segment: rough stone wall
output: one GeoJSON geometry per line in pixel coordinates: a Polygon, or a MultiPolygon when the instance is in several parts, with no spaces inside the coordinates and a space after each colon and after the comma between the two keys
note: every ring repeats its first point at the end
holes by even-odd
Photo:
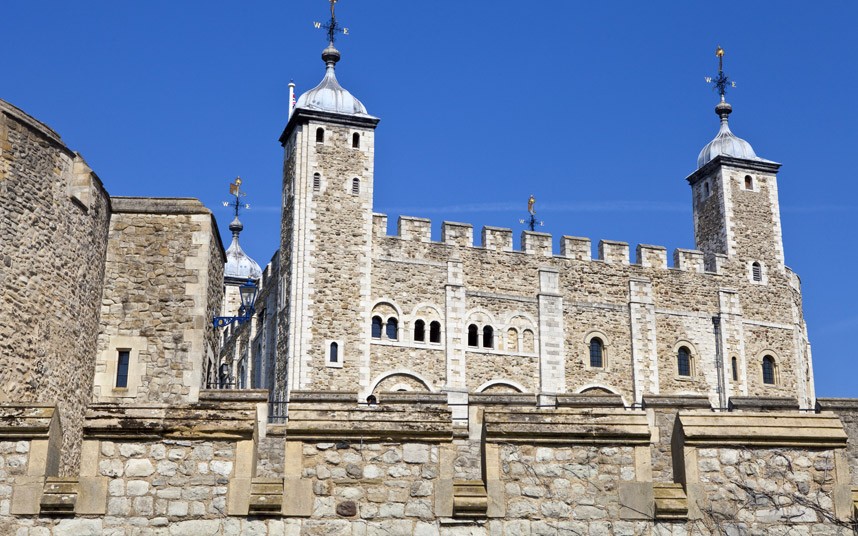
{"type": "Polygon", "coordinates": [[[0,316],[0,401],[59,403],[64,434],[63,472],[73,471],[78,462],[83,413],[92,389],[93,362],[99,318],[99,309],[110,208],[109,198],[100,181],[79,155],[70,151],[55,132],[11,105],[0,100],[0,203],[4,207],[0,219],[0,316]]]}
{"type": "Polygon", "coordinates": [[[9,515],[13,491],[13,483],[17,478],[26,476],[30,449],[30,441],[0,441],[0,535],[5,535],[2,527],[5,523],[2,518],[9,515]]]}
{"type": "Polygon", "coordinates": [[[224,255],[222,245],[210,212],[196,200],[186,199],[114,198],[103,293],[94,397],[98,401],[171,403],[196,401],[203,378],[203,364],[213,359],[220,343],[210,321],[221,305],[224,255]],[[118,350],[131,348],[128,389],[116,389],[115,362],[118,350]]]}

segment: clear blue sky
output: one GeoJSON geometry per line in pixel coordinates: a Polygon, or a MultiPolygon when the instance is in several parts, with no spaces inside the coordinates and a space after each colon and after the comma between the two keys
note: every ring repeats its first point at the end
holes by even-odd
{"type": "MultiPolygon", "coordinates": [[[[698,152],[717,132],[716,95],[703,80],[718,71],[713,49],[719,44],[726,48],[725,70],[739,85],[727,95],[734,108],[730,126],[763,157],[783,163],[779,181],[786,263],[801,275],[819,396],[857,396],[855,339],[858,332],[858,270],[856,177],[858,57],[858,2],[580,2],[340,0],[337,13],[351,34],[337,42],[343,56],[337,70],[340,81],[382,120],[377,130],[375,210],[389,214],[392,232],[399,214],[430,217],[437,237],[442,219],[471,222],[477,235],[482,224],[520,228],[528,195],[535,194],[545,232],[589,237],[674,247],[694,247],[690,195],[685,177],[694,170],[698,152]]],[[[326,0],[229,2],[221,1],[75,2],[10,0],[3,3],[3,61],[0,96],[55,128],[72,148],[82,153],[113,195],[197,196],[216,212],[224,238],[228,240],[227,184],[241,174],[253,209],[244,216],[244,248],[264,266],[278,245],[282,152],[277,140],[287,120],[287,84],[292,77],[302,92],[314,87],[322,77],[324,35],[311,24],[329,14],[326,0]]]]}

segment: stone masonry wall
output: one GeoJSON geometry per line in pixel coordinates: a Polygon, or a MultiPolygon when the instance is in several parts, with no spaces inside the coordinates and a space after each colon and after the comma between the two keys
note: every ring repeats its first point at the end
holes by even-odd
{"type": "Polygon", "coordinates": [[[0,203],[4,207],[0,219],[0,316],[0,401],[57,403],[61,410],[64,441],[62,472],[71,472],[77,466],[83,413],[92,388],[93,361],[99,317],[99,300],[102,286],[110,202],[101,182],[79,155],[69,150],[55,132],[11,105],[0,100],[0,203]]]}

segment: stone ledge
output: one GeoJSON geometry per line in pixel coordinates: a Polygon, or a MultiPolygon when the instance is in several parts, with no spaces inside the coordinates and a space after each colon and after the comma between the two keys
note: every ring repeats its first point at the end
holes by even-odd
{"type": "Polygon", "coordinates": [[[730,411],[738,410],[739,411],[786,411],[799,409],[799,404],[797,399],[788,397],[731,397],[728,402],[730,411]]]}
{"type": "Polygon", "coordinates": [[[319,409],[303,408],[292,406],[285,432],[288,441],[343,440],[349,439],[368,440],[390,440],[405,441],[409,440],[439,442],[451,441],[453,437],[452,415],[449,409],[438,407],[422,407],[418,409],[404,409],[400,406],[379,405],[370,407],[366,406],[350,409],[340,409],[326,408],[319,409]]]}
{"type": "Polygon", "coordinates": [[[117,196],[111,196],[110,199],[113,213],[129,213],[173,215],[178,214],[203,214],[210,215],[211,211],[200,201],[195,198],[143,197],[117,196]]]}
{"type": "Polygon", "coordinates": [[[537,395],[533,394],[509,393],[500,393],[496,394],[486,393],[471,393],[468,400],[469,405],[491,405],[514,406],[523,406],[536,407],[537,399],[537,395]]]}
{"type": "Polygon", "coordinates": [[[700,395],[679,395],[675,396],[643,396],[643,408],[663,408],[686,409],[697,409],[697,408],[710,410],[712,409],[710,401],[708,397],[700,395]]]}
{"type": "Polygon", "coordinates": [[[200,390],[199,400],[202,402],[224,402],[253,403],[268,402],[268,389],[210,389],[210,390],[200,390]]]}
{"type": "Polygon", "coordinates": [[[485,441],[499,443],[572,444],[649,445],[651,434],[645,413],[620,410],[537,409],[527,410],[522,408],[515,411],[486,410],[484,416],[485,441]]]}
{"type": "Polygon", "coordinates": [[[828,410],[829,411],[858,411],[858,398],[817,398],[817,409],[820,411],[828,410]]]}
{"type": "Polygon", "coordinates": [[[597,395],[591,394],[573,394],[569,395],[557,395],[556,400],[557,407],[584,408],[624,408],[624,404],[621,395],[611,394],[601,394],[597,395]]]}
{"type": "Polygon", "coordinates": [[[53,426],[59,426],[58,411],[52,406],[45,406],[21,404],[2,404],[0,408],[0,440],[43,439],[49,439],[53,426]]]}
{"type": "Polygon", "coordinates": [[[818,414],[778,413],[726,413],[706,415],[680,412],[677,421],[679,434],[675,437],[687,446],[733,446],[823,448],[847,448],[847,436],[839,419],[834,413],[826,412],[818,414]]]}
{"type": "Polygon", "coordinates": [[[92,404],[86,412],[84,424],[84,438],[89,439],[134,440],[167,438],[180,439],[237,440],[253,438],[256,432],[257,412],[255,404],[237,403],[217,403],[167,407],[168,406],[122,406],[111,404],[92,404]]]}

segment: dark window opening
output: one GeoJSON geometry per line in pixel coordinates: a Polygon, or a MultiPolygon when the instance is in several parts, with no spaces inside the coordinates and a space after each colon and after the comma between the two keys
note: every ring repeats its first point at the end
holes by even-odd
{"type": "Polygon", "coordinates": [[[590,366],[596,368],[603,368],[603,344],[600,338],[593,338],[590,342],[590,366]]]}
{"type": "Polygon", "coordinates": [[[483,329],[483,347],[488,348],[494,348],[493,333],[493,328],[490,326],[485,326],[483,329]]]}
{"type": "Polygon", "coordinates": [[[382,325],[383,323],[381,317],[375,315],[372,319],[372,327],[371,334],[372,338],[380,339],[382,335],[382,325]]]}
{"type": "Polygon", "coordinates": [[[386,325],[386,335],[388,339],[393,340],[398,340],[398,322],[396,318],[389,318],[386,325]]]}
{"type": "Polygon", "coordinates": [[[333,341],[330,345],[329,360],[332,363],[337,363],[338,361],[338,343],[334,342],[333,341]]]}
{"type": "Polygon", "coordinates": [[[691,368],[691,357],[688,348],[683,346],[679,348],[677,357],[678,375],[683,376],[689,377],[692,375],[691,368]]]}
{"type": "Polygon", "coordinates": [[[472,324],[468,326],[468,346],[474,347],[478,346],[478,329],[476,325],[472,324]]]}
{"type": "Polygon", "coordinates": [[[430,322],[430,343],[441,343],[441,327],[440,322],[436,321],[430,322]]]}
{"type": "Polygon", "coordinates": [[[319,173],[315,173],[313,177],[313,191],[317,192],[320,191],[321,177],[319,173]]]}
{"type": "Polygon", "coordinates": [[[360,146],[360,134],[358,133],[354,133],[352,139],[352,147],[355,148],[359,148],[360,146]]]}
{"type": "Polygon", "coordinates": [[[750,175],[746,175],[744,179],[745,189],[748,190],[753,190],[753,180],[751,176],[750,175]]]}
{"type": "Polygon", "coordinates": [[[414,328],[414,341],[421,342],[425,342],[425,322],[422,320],[416,320],[414,328]]]}
{"type": "Polygon", "coordinates": [[[119,350],[118,355],[116,381],[116,388],[127,388],[129,363],[130,357],[130,350],[119,350]]]}
{"type": "Polygon", "coordinates": [[[762,271],[761,266],[759,262],[754,262],[752,265],[752,275],[753,281],[758,282],[762,282],[762,271]]]}
{"type": "Polygon", "coordinates": [[[704,199],[709,197],[710,193],[710,189],[709,184],[708,182],[704,182],[703,195],[704,199]]]}
{"type": "Polygon", "coordinates": [[[320,127],[321,128],[317,128],[316,133],[316,143],[324,143],[324,129],[320,127]]]}
{"type": "Polygon", "coordinates": [[[352,194],[357,196],[360,192],[360,181],[357,177],[352,180],[352,194]]]}
{"type": "Polygon", "coordinates": [[[773,357],[768,355],[763,358],[762,364],[763,382],[764,384],[773,385],[775,384],[775,363],[773,357]]]}
{"type": "Polygon", "coordinates": [[[737,359],[736,357],[732,357],[731,361],[732,369],[732,377],[733,381],[738,381],[738,372],[737,359]]]}

